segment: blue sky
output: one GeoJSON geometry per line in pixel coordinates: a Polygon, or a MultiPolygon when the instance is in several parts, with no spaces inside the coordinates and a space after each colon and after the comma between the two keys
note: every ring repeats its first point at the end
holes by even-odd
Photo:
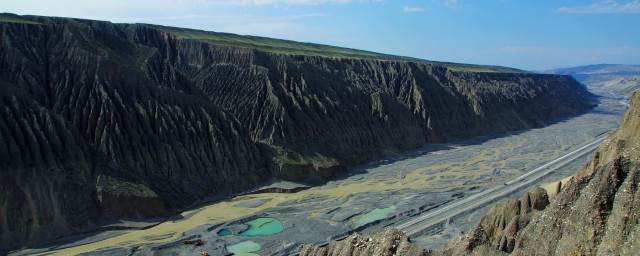
{"type": "Polygon", "coordinates": [[[284,0],[165,0],[146,1],[126,0],[97,0],[85,1],[63,0],[0,0],[0,12],[86,18],[132,23],[149,23],[252,35],[264,36],[348,47],[431,60],[508,66],[530,70],[537,70],[602,63],[640,64],[640,0],[586,0],[582,1],[566,0],[284,0]]]}

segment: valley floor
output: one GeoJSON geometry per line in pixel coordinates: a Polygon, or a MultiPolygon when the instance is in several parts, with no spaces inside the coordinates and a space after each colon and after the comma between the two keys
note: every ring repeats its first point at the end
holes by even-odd
{"type": "MultiPolygon", "coordinates": [[[[353,168],[349,176],[323,185],[292,193],[261,193],[238,196],[225,201],[217,202],[183,213],[157,225],[143,230],[113,231],[77,239],[74,243],[41,249],[54,249],[53,254],[75,254],[84,253],[106,255],[137,254],[190,254],[205,251],[212,255],[223,255],[227,253],[226,246],[252,241],[253,251],[260,255],[289,255],[299,250],[302,244],[313,243],[319,244],[349,234],[355,230],[365,233],[404,222],[417,214],[462,197],[468,196],[513,179],[532,169],[590,142],[597,136],[616,128],[626,106],[619,103],[622,96],[610,95],[601,98],[600,106],[586,114],[556,122],[545,127],[536,129],[473,139],[456,143],[429,145],[393,158],[375,160],[365,165],[353,168]],[[250,237],[237,235],[247,227],[244,223],[258,217],[275,218],[282,223],[284,230],[276,234],[250,237]],[[196,238],[204,241],[204,246],[184,245],[180,240],[196,238]],[[232,235],[221,236],[217,233],[224,229],[232,235]]],[[[456,218],[443,229],[413,239],[419,245],[432,249],[438,249],[461,231],[467,232],[489,210],[488,206],[456,218]]],[[[548,175],[536,184],[558,180],[575,173],[585,162],[588,155],[548,175]]],[[[14,254],[44,252],[41,250],[25,250],[14,254]]]]}

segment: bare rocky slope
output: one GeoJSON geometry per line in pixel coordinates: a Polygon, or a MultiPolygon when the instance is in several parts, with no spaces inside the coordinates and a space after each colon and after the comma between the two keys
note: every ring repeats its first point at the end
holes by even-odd
{"type": "MultiPolygon", "coordinates": [[[[441,64],[384,55],[339,57],[285,54],[184,36],[195,31],[140,24],[116,24],[98,21],[2,14],[0,18],[0,207],[0,250],[89,230],[107,219],[155,217],[210,197],[222,197],[249,189],[273,177],[318,183],[340,174],[346,164],[354,164],[376,156],[416,147],[427,143],[539,126],[549,119],[581,113],[591,107],[590,94],[572,78],[567,76],[520,73],[479,73],[454,71],[441,64]]],[[[213,38],[219,34],[198,31],[213,38]]]]}
{"type": "Polygon", "coordinates": [[[315,247],[307,245],[303,247],[300,256],[327,256],[331,255],[338,256],[366,255],[371,256],[382,256],[407,255],[424,256],[429,255],[430,251],[411,244],[410,240],[403,232],[389,228],[370,236],[364,236],[356,233],[339,242],[333,241],[324,247],[315,247]]]}
{"type": "MultiPolygon", "coordinates": [[[[597,151],[591,162],[578,172],[565,184],[556,188],[560,192],[550,201],[545,189],[537,188],[529,192],[518,200],[508,200],[495,205],[468,234],[457,237],[441,251],[413,251],[395,255],[577,255],[636,255],[640,244],[640,142],[640,93],[634,93],[629,110],[625,115],[618,130],[611,135],[597,151]]],[[[313,255],[329,256],[334,255],[389,255],[388,246],[366,241],[382,241],[403,235],[397,231],[387,230],[374,235],[371,240],[365,239],[364,245],[354,243],[352,238],[343,241],[333,242],[327,247],[304,246],[300,256],[313,255]],[[369,251],[363,252],[359,247],[365,247],[369,251]],[[382,249],[385,253],[377,253],[382,249]]],[[[403,247],[413,246],[404,242],[403,247]]]]}

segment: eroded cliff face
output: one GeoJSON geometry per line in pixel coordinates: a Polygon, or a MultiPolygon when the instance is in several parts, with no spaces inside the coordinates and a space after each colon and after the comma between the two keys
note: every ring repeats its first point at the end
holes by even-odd
{"type": "Polygon", "coordinates": [[[638,235],[640,231],[640,191],[637,187],[640,183],[640,94],[635,92],[628,112],[624,116],[619,129],[609,136],[596,153],[593,159],[566,184],[551,203],[543,211],[534,211],[526,215],[524,220],[514,224],[513,219],[502,232],[503,222],[486,223],[491,219],[506,219],[516,215],[517,211],[499,211],[512,203],[504,202],[495,206],[481,222],[469,235],[461,237],[447,246],[443,254],[448,255],[486,255],[508,253],[515,255],[634,255],[639,245],[638,235]],[[490,230],[499,230],[498,235],[490,230]]]}
{"type": "Polygon", "coordinates": [[[588,108],[587,98],[591,95],[571,77],[534,74],[454,72],[441,65],[400,61],[360,59],[337,59],[308,56],[293,56],[203,44],[197,41],[180,39],[157,29],[135,26],[128,27],[133,41],[160,50],[150,61],[150,72],[156,81],[166,84],[179,84],[185,77],[215,104],[233,114],[250,133],[253,140],[266,145],[266,153],[273,161],[276,174],[285,178],[305,176],[308,181],[329,177],[345,163],[357,163],[375,156],[416,147],[428,142],[436,142],[540,126],[551,118],[580,113],[588,108]],[[304,170],[302,175],[295,170],[304,170]]]}
{"type": "Polygon", "coordinates": [[[345,164],[357,163],[375,156],[415,147],[427,143],[539,126],[549,119],[579,113],[589,108],[588,93],[571,77],[552,75],[456,72],[432,63],[366,59],[347,59],[284,55],[181,38],[153,26],[43,17],[23,17],[42,24],[0,22],[0,108],[2,112],[0,127],[0,225],[1,249],[62,236],[89,229],[101,218],[135,218],[157,216],[211,196],[222,196],[248,189],[272,177],[317,183],[341,173],[345,164]]]}
{"type": "MultiPolygon", "coordinates": [[[[168,209],[185,206],[197,200],[249,189],[270,177],[259,150],[236,119],[201,96],[157,83],[146,75],[143,64],[156,50],[127,42],[111,32],[109,23],[98,23],[98,27],[66,24],[37,25],[0,23],[0,81],[2,88],[0,103],[2,114],[0,145],[0,225],[1,249],[22,243],[65,236],[91,226],[101,217],[128,218],[153,217],[165,215],[168,209]]],[[[184,88],[190,88],[188,83],[183,83],[184,88]]]]}

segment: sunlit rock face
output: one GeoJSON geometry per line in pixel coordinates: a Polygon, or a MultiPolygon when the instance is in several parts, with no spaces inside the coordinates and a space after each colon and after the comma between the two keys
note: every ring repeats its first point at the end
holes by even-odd
{"type": "MultiPolygon", "coordinates": [[[[637,187],[640,183],[640,94],[636,92],[632,98],[629,110],[623,118],[619,128],[604,141],[592,160],[569,181],[543,210],[533,208],[528,214],[523,215],[514,210],[520,206],[509,201],[496,205],[474,230],[467,235],[459,237],[444,250],[444,255],[499,255],[506,252],[516,255],[633,255],[635,248],[639,247],[638,233],[640,229],[640,191],[637,187]],[[510,217],[512,221],[506,222],[510,217]]],[[[539,188],[529,193],[541,194],[539,188]]]]}
{"type": "Polygon", "coordinates": [[[366,236],[359,234],[352,235],[341,241],[332,241],[325,247],[304,246],[299,256],[363,256],[367,255],[384,256],[402,255],[407,256],[423,256],[430,255],[430,251],[411,244],[410,239],[402,232],[395,229],[389,228],[370,236],[366,236]]]}

